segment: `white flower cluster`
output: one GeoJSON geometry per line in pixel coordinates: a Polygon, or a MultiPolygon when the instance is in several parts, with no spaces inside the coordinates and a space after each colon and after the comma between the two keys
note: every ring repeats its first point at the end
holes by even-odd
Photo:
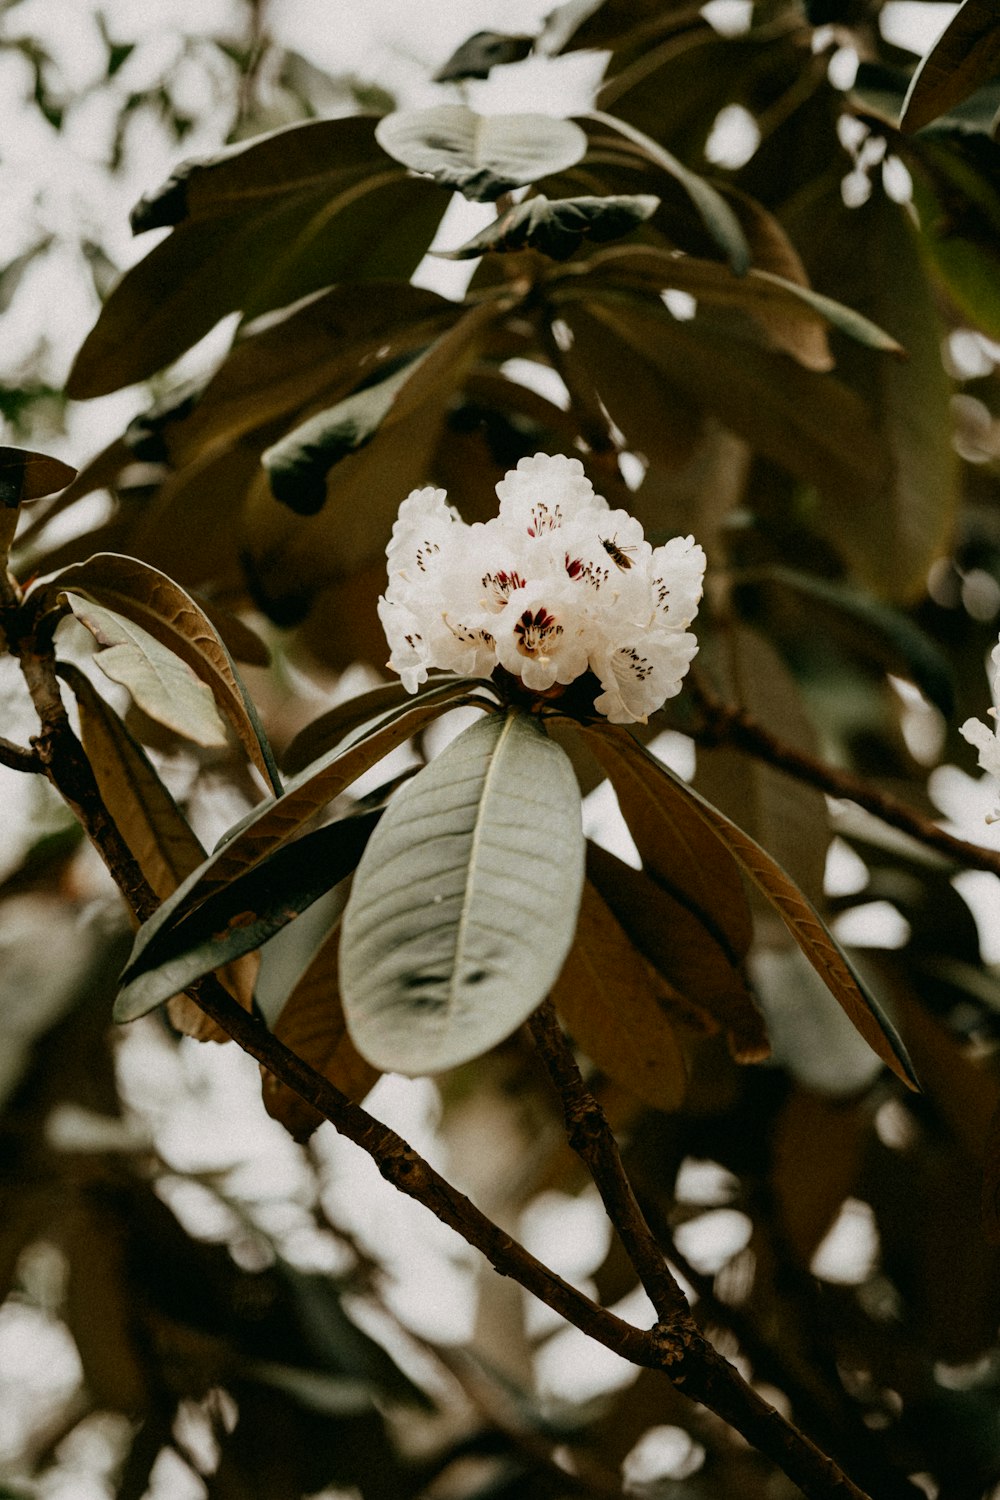
{"type": "MultiPolygon", "coordinates": [[[[1000,726],[997,722],[997,708],[987,710],[994,723],[992,728],[978,719],[970,718],[960,728],[960,734],[977,749],[980,767],[1000,781],[1000,726]]],[[[1000,642],[991,653],[992,665],[991,684],[995,701],[1000,687],[1000,642]]],[[[993,813],[987,816],[986,822],[1000,821],[1000,806],[993,813]]]]}
{"type": "Polygon", "coordinates": [[[706,557],[692,537],[675,538],[656,550],[645,540],[640,523],[625,510],[614,510],[594,491],[578,459],[538,454],[522,459],[497,487],[500,514],[486,523],[466,524],[436,488],[417,489],[402,503],[387,552],[389,584],[378,610],[391,650],[389,664],[412,693],[433,667],[469,676],[487,676],[499,665],[536,693],[571,682],[590,669],[603,689],[593,705],[613,723],[641,722],[677,692],[698,645],[689,628],[701,597],[706,557]]]}

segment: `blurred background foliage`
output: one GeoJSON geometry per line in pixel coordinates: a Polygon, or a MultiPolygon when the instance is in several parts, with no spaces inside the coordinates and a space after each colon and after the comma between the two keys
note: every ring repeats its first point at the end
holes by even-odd
{"type": "MultiPolygon", "coordinates": [[[[771,1062],[741,1067],[716,1036],[697,1046],[683,1107],[660,1113],[594,1072],[645,1210],[717,1345],[877,1497],[1000,1495],[1000,1273],[997,1145],[1000,925],[994,875],[969,870],[711,737],[705,694],[744,708],[778,736],[980,840],[993,795],[970,780],[971,753],[955,727],[988,703],[984,666],[1000,617],[1000,177],[994,128],[1000,85],[989,69],[912,129],[914,53],[889,39],[880,0],[569,1],[532,36],[481,34],[440,64],[435,98],[460,105],[482,80],[594,53],[603,70],[582,160],[535,179],[526,194],[550,200],[511,232],[385,155],[373,132],[399,100],[377,77],[330,73],[274,37],[264,4],[237,5],[219,30],[133,34],[115,13],[87,15],[89,69],[68,69],[28,0],[0,10],[1,76],[45,148],[84,125],[90,158],[63,210],[14,175],[15,226],[1,230],[0,305],[14,330],[0,375],[9,438],[88,460],[70,489],[28,511],[12,562],[23,579],[109,551],[134,555],[255,628],[271,657],[245,674],[279,754],[323,710],[378,682],[386,648],[375,616],[387,538],[402,495],[436,482],[470,521],[492,512],[494,483],[526,453],[577,452],[600,493],[637,514],[654,543],[692,531],[710,556],[696,691],[677,698],[649,729],[654,748],[777,857],[829,919],[893,1014],[923,1085],[909,1095],[855,1035],[773,918],[759,911],[749,973],[772,1040],[771,1062]],[[435,281],[425,256],[494,236],[465,283],[435,281]],[[593,210],[552,209],[562,199],[644,202],[601,244],[593,210]],[[58,285],[78,353],[40,334],[38,310],[58,285]],[[768,276],[834,299],[830,323],[768,276]],[[136,249],[126,246],[125,212],[138,198],[136,249]],[[170,175],[194,151],[210,164],[170,175]],[[907,352],[879,348],[872,324],[907,352]]],[[[129,936],[115,896],[56,799],[4,770],[10,814],[0,899],[2,1082],[0,1213],[1,1494],[345,1497],[782,1496],[794,1487],[660,1378],[596,1356],[445,1236],[406,1295],[402,1261],[423,1233],[389,1207],[376,1174],[357,1177],[326,1126],[302,1146],[267,1126],[235,1050],[198,1049],[158,1017],[112,1038],[107,1017],[129,936]]],[[[436,1084],[378,1083],[375,1106],[422,1138],[484,1209],[608,1304],[641,1321],[648,1309],[560,1128],[558,1105],[519,1036],[436,1084]]],[[[121,711],[207,848],[258,795],[237,749],[197,750],[131,705],[121,711]]],[[[266,949],[256,999],[272,1025],[306,948],[276,940],[266,949]]],[[[579,756],[590,827],[607,839],[609,787],[579,756]]],[[[9,661],[0,680],[9,734],[25,740],[31,720],[9,661]]],[[[315,1121],[265,1089],[265,1103],[300,1138],[315,1121]]],[[[439,747],[432,729],[392,763],[394,776],[439,747]]]]}

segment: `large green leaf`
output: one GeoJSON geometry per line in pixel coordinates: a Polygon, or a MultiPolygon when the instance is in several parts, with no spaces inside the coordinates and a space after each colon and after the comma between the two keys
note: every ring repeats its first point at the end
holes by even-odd
{"type": "Polygon", "coordinates": [[[509,252],[532,248],[556,260],[564,260],[573,255],[586,240],[601,243],[623,237],[652,215],[659,206],[659,199],[651,195],[616,195],[605,197],[579,197],[550,200],[542,193],[510,208],[494,222],[456,250],[432,252],[443,258],[457,260],[476,258],[488,252],[509,252]]]}
{"type": "Polygon", "coordinates": [[[114,1020],[121,1025],[136,1019],[181,992],[196,979],[256,949],[353,871],[367,842],[379,813],[348,817],[298,839],[220,889],[180,920],[159,925],[153,937],[138,943],[122,975],[122,984],[114,1009],[114,1020]]]}
{"type": "Polygon", "coordinates": [[[587,145],[585,133],[571,121],[535,114],[481,116],[462,104],[446,104],[424,109],[398,111],[381,119],[375,131],[377,141],[390,156],[418,173],[431,175],[436,181],[474,200],[491,202],[513,187],[521,186],[569,166],[583,158],[587,145]]]}
{"type": "Polygon", "coordinates": [[[940,125],[915,137],[905,155],[912,172],[913,200],[920,219],[921,243],[948,295],[965,320],[995,340],[1000,338],[1000,297],[997,290],[1000,279],[1000,144],[984,135],[959,128],[940,125]]]}
{"type": "Polygon", "coordinates": [[[903,130],[917,130],[947,112],[980,87],[995,80],[1000,73],[1000,17],[994,0],[964,0],[932,48],[921,61],[912,78],[904,103],[900,124],[903,130]]]}
{"type": "Polygon", "coordinates": [[[646,870],[637,871],[598,846],[590,846],[587,855],[588,880],[592,881],[634,946],[667,982],[671,991],[667,1006],[675,1015],[703,1027],[708,1019],[713,1029],[723,1028],[732,1055],[741,1062],[757,1062],[768,1056],[770,1050],[764,1022],[740,966],[719,939],[715,922],[705,923],[695,907],[677,897],[646,870]]]}
{"type": "Polygon", "coordinates": [[[867,991],[808,899],[767,851],[691,787],[658,761],[630,735],[609,729],[603,733],[613,734],[619,749],[637,765],[645,764],[647,777],[658,780],[660,799],[670,807],[684,803],[696,813],[706,828],[711,830],[782,919],[797,944],[870,1046],[907,1085],[915,1086],[915,1078],[905,1049],[894,1027],[872,995],[867,991]]]}
{"type": "MultiPolygon", "coordinates": [[[[411,179],[375,145],[371,120],[356,117],[299,126],[282,137],[291,149],[283,162],[280,151],[261,181],[249,170],[253,156],[234,157],[224,170],[236,180],[218,185],[209,173],[197,215],[185,218],[142,262],[127,271],[110,295],[76,359],[66,388],[75,399],[99,395],[145,378],[178,357],[227,314],[238,310],[248,317],[289,303],[336,282],[408,277],[426,251],[448,199],[429,184],[411,179]],[[301,130],[310,149],[302,149],[301,130]]],[[[188,208],[196,195],[194,177],[187,187],[188,208]]]]}
{"type": "Polygon", "coordinates": [[[476,1057],[510,1034],[544,999],[556,979],[572,943],[583,882],[584,850],[578,785],[569,760],[530,717],[512,709],[471,726],[395,797],[365,853],[344,915],[341,948],[341,990],[351,1036],[360,1053],[376,1067],[412,1075],[441,1071],[476,1057]]]}
{"type": "Polygon", "coordinates": [[[76,618],[89,629],[98,645],[97,663],[106,676],[128,689],[138,707],[158,723],[206,748],[223,748],[227,743],[224,725],[216,708],[211,690],[184,661],[138,624],[82,596],[66,591],[65,597],[76,618]]]}

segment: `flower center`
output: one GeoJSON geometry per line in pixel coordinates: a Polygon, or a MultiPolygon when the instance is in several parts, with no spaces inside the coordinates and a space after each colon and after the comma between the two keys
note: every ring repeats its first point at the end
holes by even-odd
{"type": "Polygon", "coordinates": [[[537,611],[525,610],[513,629],[517,642],[517,649],[521,654],[533,658],[544,658],[544,651],[549,642],[563,633],[563,628],[545,608],[541,607],[537,611]]]}
{"type": "Polygon", "coordinates": [[[501,570],[495,573],[485,575],[481,581],[489,596],[487,603],[499,610],[505,607],[510,596],[516,589],[525,587],[525,580],[515,571],[508,572],[501,570]]]}
{"type": "Polygon", "coordinates": [[[563,521],[561,507],[557,504],[551,509],[543,502],[537,502],[531,506],[530,523],[527,529],[528,535],[534,537],[561,527],[563,521]]]}

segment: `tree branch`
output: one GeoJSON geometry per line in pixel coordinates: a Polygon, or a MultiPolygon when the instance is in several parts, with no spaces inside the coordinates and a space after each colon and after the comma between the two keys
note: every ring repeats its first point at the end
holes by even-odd
{"type": "MultiPolygon", "coordinates": [[[[425,1161],[407,1142],[360,1107],[277,1039],[261,1020],[244,1010],[213,974],[192,983],[187,993],[234,1041],[372,1157],[383,1177],[400,1191],[422,1203],[484,1255],[501,1275],[509,1276],[591,1338],[636,1365],[663,1371],[684,1394],[708,1407],[785,1472],[813,1500],[868,1500],[831,1459],[757,1394],[700,1334],[639,1210],[603,1114],[596,1121],[581,1097],[574,1108],[601,1172],[609,1212],[621,1223],[654,1291],[662,1321],[649,1331],[634,1327],[569,1285],[495,1224],[425,1161]]],[[[29,633],[15,647],[42,729],[33,744],[46,774],[74,810],[136,916],[147,919],[160,904],[104,804],[91,765],[72,728],[60,692],[53,646],[29,633]]],[[[16,616],[16,599],[0,601],[16,616]]],[[[564,1057],[558,1066],[573,1084],[564,1057]]]]}
{"type": "Polygon", "coordinates": [[[536,1047],[561,1098],[569,1144],[585,1163],[596,1185],[609,1217],[660,1319],[680,1335],[695,1328],[687,1300],[672,1273],[643,1214],[623,1166],[617,1143],[603,1110],[586,1085],[551,1003],[547,1001],[529,1020],[528,1025],[536,1047]]]}
{"type": "Polygon", "coordinates": [[[704,724],[689,731],[697,743],[711,747],[729,744],[836,798],[851,800],[880,820],[963,865],[1000,875],[1000,853],[954,836],[901,800],[872,786],[852,774],[830,766],[779,739],[744,710],[725,703],[703,681],[690,674],[690,694],[698,701],[704,724]]]}

